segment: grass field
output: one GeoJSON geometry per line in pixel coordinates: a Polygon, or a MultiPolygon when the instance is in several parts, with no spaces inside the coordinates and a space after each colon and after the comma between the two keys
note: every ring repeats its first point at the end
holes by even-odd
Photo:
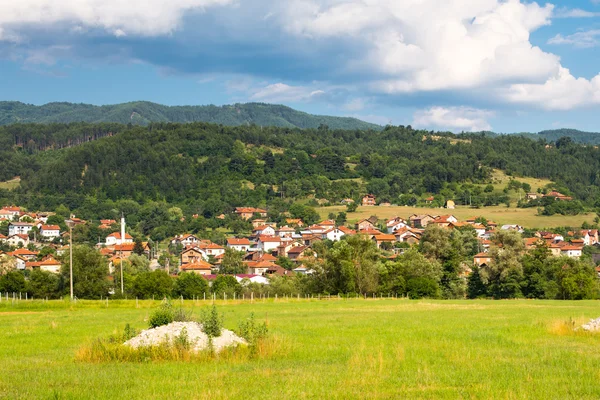
{"type": "MultiPolygon", "coordinates": [[[[146,326],[145,318],[159,302],[140,302],[140,308],[135,308],[135,301],[110,302],[108,308],[101,302],[81,301],[74,305],[60,301],[47,303],[23,302],[17,305],[4,301],[0,305],[0,366],[0,399],[117,399],[399,399],[411,398],[476,399],[600,399],[600,335],[573,332],[569,327],[600,316],[600,302],[516,301],[413,301],[388,299],[366,300],[282,300],[248,304],[218,304],[225,315],[225,327],[233,328],[253,311],[259,319],[267,319],[270,332],[280,351],[261,359],[229,360],[218,359],[200,362],[86,363],[74,360],[78,349],[95,339],[122,330],[127,322],[140,329],[146,326]]],[[[199,313],[202,301],[194,305],[191,301],[184,304],[199,313]]]]}
{"type": "MultiPolygon", "coordinates": [[[[495,222],[500,225],[509,224],[518,224],[528,228],[550,228],[562,226],[580,227],[584,221],[592,224],[596,215],[592,214],[569,216],[556,215],[552,216],[538,216],[536,208],[507,208],[504,206],[484,207],[479,209],[474,209],[464,206],[459,206],[454,210],[450,210],[438,208],[425,208],[398,206],[396,207],[366,207],[360,206],[355,213],[349,213],[347,216],[349,222],[353,223],[365,218],[375,215],[381,219],[388,219],[397,216],[407,219],[410,215],[415,214],[446,215],[450,213],[462,221],[469,217],[478,216],[482,216],[495,222]]],[[[346,210],[346,206],[332,206],[330,207],[321,207],[316,209],[322,219],[328,218],[329,213],[338,213],[346,210]]]]}
{"type": "Polygon", "coordinates": [[[0,189],[3,189],[12,190],[20,186],[20,178],[16,178],[8,181],[0,182],[0,189]]]}

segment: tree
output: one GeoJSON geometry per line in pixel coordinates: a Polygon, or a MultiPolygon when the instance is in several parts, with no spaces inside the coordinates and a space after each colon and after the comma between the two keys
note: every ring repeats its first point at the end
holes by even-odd
{"type": "Polygon", "coordinates": [[[139,298],[163,298],[168,297],[172,294],[173,288],[173,279],[164,271],[156,270],[151,272],[145,272],[141,273],[136,276],[132,286],[132,295],[139,298]]]}
{"type": "Polygon", "coordinates": [[[145,254],[145,250],[142,242],[140,239],[136,239],[134,243],[133,252],[135,254],[139,256],[141,256],[145,254]]]}
{"type": "Polygon", "coordinates": [[[199,298],[204,296],[209,293],[209,287],[207,282],[204,278],[197,274],[193,273],[188,273],[184,272],[179,275],[175,282],[174,294],[177,296],[181,296],[185,299],[199,298]]]}
{"type": "Polygon", "coordinates": [[[233,297],[234,293],[238,295],[242,292],[242,288],[234,276],[228,275],[219,275],[213,282],[211,290],[218,298],[224,294],[230,297],[233,297]]]}
{"type": "Polygon", "coordinates": [[[482,298],[486,297],[487,293],[487,289],[481,278],[480,274],[480,270],[478,266],[474,266],[472,269],[472,273],[469,275],[467,289],[467,295],[469,299],[473,299],[482,298]]]}
{"type": "Polygon", "coordinates": [[[25,278],[22,272],[18,271],[11,271],[1,276],[0,279],[0,292],[17,293],[26,291],[26,285],[25,278]]]}
{"type": "Polygon", "coordinates": [[[60,286],[60,280],[59,276],[53,273],[37,269],[32,271],[29,277],[29,281],[27,283],[27,292],[34,298],[38,298],[42,299],[46,298],[51,299],[55,299],[60,297],[59,284],[60,286]]]}
{"type": "Polygon", "coordinates": [[[150,271],[150,262],[144,255],[133,254],[127,259],[128,263],[124,263],[124,272],[125,272],[131,275],[137,275],[137,274],[150,271]]]}
{"type": "Polygon", "coordinates": [[[598,293],[598,279],[593,267],[583,261],[566,257],[562,257],[554,261],[558,265],[563,264],[558,274],[559,298],[572,300],[593,299],[597,297],[598,293]]]}
{"type": "Polygon", "coordinates": [[[13,257],[9,256],[5,254],[0,254],[0,275],[3,275],[16,269],[16,259],[13,257]]]}
{"type": "MultiPolygon", "coordinates": [[[[108,279],[109,272],[107,260],[101,253],[93,248],[86,246],[77,246],[73,248],[73,278],[74,294],[77,298],[94,299],[98,299],[101,297],[105,297],[109,294],[110,283],[108,279]]],[[[61,272],[64,282],[69,282],[69,260],[67,256],[66,262],[62,266],[61,272]]],[[[69,289],[67,284],[65,289],[67,294],[69,289]]]]}
{"type": "Polygon", "coordinates": [[[346,205],[346,211],[349,213],[353,213],[357,211],[358,205],[356,202],[351,202],[346,205]]]}
{"type": "Polygon", "coordinates": [[[224,274],[242,274],[247,272],[247,266],[243,262],[244,253],[235,250],[231,248],[226,248],[223,257],[220,268],[219,269],[219,273],[224,274]]]}
{"type": "Polygon", "coordinates": [[[525,246],[521,234],[515,231],[508,231],[500,230],[492,237],[494,244],[490,250],[491,264],[480,270],[480,274],[484,283],[488,286],[489,294],[496,298],[511,298],[522,297],[521,286],[523,275],[523,267],[521,262],[521,258],[525,250],[525,246]]]}

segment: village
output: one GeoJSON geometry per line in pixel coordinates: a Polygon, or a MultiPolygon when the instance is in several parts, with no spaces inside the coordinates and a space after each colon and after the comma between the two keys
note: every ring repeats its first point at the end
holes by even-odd
{"type": "MultiPolygon", "coordinates": [[[[108,219],[95,222],[102,231],[111,232],[95,246],[107,260],[111,275],[126,260],[134,254],[140,254],[148,258],[152,269],[162,269],[174,276],[185,271],[200,275],[210,282],[218,277],[227,248],[238,253],[247,269],[243,274],[235,274],[237,281],[254,282],[269,285],[269,277],[312,274],[309,261],[319,259],[314,244],[325,241],[336,242],[355,235],[359,235],[373,242],[384,258],[393,259],[412,246],[418,246],[426,228],[433,226],[448,230],[472,229],[479,243],[479,253],[473,257],[473,266],[484,267],[492,262],[489,252],[494,234],[500,230],[524,233],[524,228],[517,224],[499,226],[493,221],[475,216],[460,222],[454,215],[414,214],[405,219],[400,217],[381,220],[374,216],[360,221],[351,226],[338,224],[333,220],[327,220],[308,226],[300,219],[287,218],[281,226],[267,220],[267,210],[253,207],[239,207],[232,212],[236,217],[252,223],[252,234],[245,236],[230,236],[222,243],[216,243],[193,234],[181,234],[169,239],[167,248],[171,259],[177,256],[177,263],[161,265],[157,261],[159,252],[146,241],[136,241],[127,231],[125,216],[119,221],[108,219]],[[286,259],[286,269],[277,263],[286,259]]],[[[0,242],[7,251],[0,251],[0,257],[10,260],[16,270],[38,270],[59,274],[69,249],[69,230],[61,231],[59,225],[46,223],[51,216],[56,221],[56,214],[48,212],[27,212],[16,206],[4,206],[0,211],[0,223],[8,224],[8,235],[0,234],[0,242]]],[[[582,256],[585,246],[600,246],[598,229],[568,231],[568,236],[546,231],[537,231],[531,236],[523,239],[526,250],[546,245],[553,256],[578,259],[582,256]]],[[[70,227],[95,223],[72,217],[66,221],[70,227]]],[[[364,206],[375,206],[375,196],[367,195],[361,200],[364,206]]],[[[449,212],[454,208],[450,201],[445,211],[449,212]]],[[[598,255],[594,254],[594,262],[599,263],[598,255]]],[[[467,267],[465,273],[469,274],[472,269],[467,267]]]]}

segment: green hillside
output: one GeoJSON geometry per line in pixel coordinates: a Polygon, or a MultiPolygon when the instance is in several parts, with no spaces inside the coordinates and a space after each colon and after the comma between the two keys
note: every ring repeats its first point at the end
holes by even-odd
{"type": "Polygon", "coordinates": [[[355,118],[314,115],[298,111],[285,106],[260,103],[253,103],[218,106],[211,105],[205,106],[166,106],[149,102],[135,102],[112,105],[100,106],[85,104],[61,103],[51,103],[40,106],[31,105],[18,102],[0,102],[0,125],[6,125],[16,123],[61,123],[84,122],[94,123],[105,122],[114,122],[126,124],[146,125],[152,122],[174,122],[178,123],[201,122],[207,122],[231,126],[238,126],[248,124],[294,128],[316,128],[322,125],[326,125],[333,129],[364,130],[372,129],[380,130],[381,126],[365,122],[355,118]]]}
{"type": "Polygon", "coordinates": [[[539,133],[540,136],[550,142],[556,141],[562,137],[569,137],[575,142],[585,144],[590,144],[595,145],[600,144],[600,133],[596,132],[586,132],[573,129],[559,129],[555,130],[548,130],[540,132],[539,133]]]}

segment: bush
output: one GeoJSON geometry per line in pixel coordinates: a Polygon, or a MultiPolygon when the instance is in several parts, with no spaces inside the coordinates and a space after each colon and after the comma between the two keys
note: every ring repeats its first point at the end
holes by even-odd
{"type": "Polygon", "coordinates": [[[420,277],[408,280],[407,285],[407,291],[408,295],[411,299],[430,298],[435,298],[439,297],[439,285],[433,280],[428,278],[420,277]]]}
{"type": "Polygon", "coordinates": [[[155,328],[160,326],[167,325],[173,322],[175,318],[175,313],[172,306],[170,302],[166,301],[168,302],[163,302],[159,308],[153,312],[149,319],[149,324],[150,328],[155,328]]]}
{"type": "Polygon", "coordinates": [[[202,315],[202,328],[204,333],[210,338],[215,337],[219,337],[221,334],[223,322],[223,317],[219,314],[215,305],[213,305],[209,311],[205,311],[202,315]]]}
{"type": "Polygon", "coordinates": [[[239,323],[238,335],[246,340],[251,344],[255,344],[259,340],[266,338],[268,333],[268,329],[266,323],[258,324],[255,319],[253,312],[249,318],[245,321],[239,323]]]}

